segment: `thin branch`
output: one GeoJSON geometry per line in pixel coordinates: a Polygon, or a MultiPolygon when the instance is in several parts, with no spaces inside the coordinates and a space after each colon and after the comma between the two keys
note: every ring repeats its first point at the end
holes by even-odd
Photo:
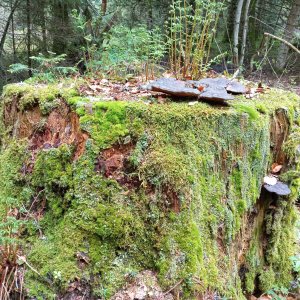
{"type": "Polygon", "coordinates": [[[270,38],[276,39],[280,41],[288,46],[292,49],[297,53],[300,55],[300,49],[297,48],[293,45],[287,41],[281,38],[269,33],[265,32],[264,35],[267,36],[272,37],[270,38]]]}
{"type": "Polygon", "coordinates": [[[167,291],[164,293],[164,296],[168,294],[183,282],[184,279],[182,279],[179,281],[172,287],[167,291]]]}

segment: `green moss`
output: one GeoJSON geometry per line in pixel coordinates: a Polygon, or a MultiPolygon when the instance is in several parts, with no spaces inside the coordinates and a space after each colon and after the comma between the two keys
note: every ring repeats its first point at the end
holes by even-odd
{"type": "MultiPolygon", "coordinates": [[[[244,299],[241,280],[238,273],[239,266],[235,255],[242,238],[247,214],[252,210],[260,194],[262,180],[268,169],[271,157],[269,124],[277,108],[285,108],[291,124],[298,119],[295,112],[300,100],[292,94],[272,92],[257,99],[246,100],[237,99],[235,107],[212,107],[202,102],[192,107],[184,103],[175,103],[146,105],[142,103],[90,101],[77,95],[73,88],[52,86],[31,86],[25,85],[7,86],[4,96],[6,102],[18,96],[21,110],[28,110],[33,104],[39,104],[45,114],[52,110],[59,98],[65,99],[79,115],[81,127],[90,134],[85,153],[75,161],[72,146],[63,145],[56,149],[37,151],[34,155],[34,166],[31,172],[22,177],[22,167],[30,162],[31,153],[14,143],[1,149],[0,179],[6,184],[0,193],[1,205],[6,208],[6,197],[11,197],[11,201],[29,208],[34,200],[42,207],[42,215],[36,227],[28,228],[24,235],[28,246],[24,250],[29,262],[41,275],[29,270],[24,281],[32,297],[51,299],[66,291],[70,282],[77,278],[91,282],[93,293],[108,300],[126,281],[126,275],[148,269],[156,271],[162,288],[166,290],[182,279],[183,296],[189,300],[196,293],[209,289],[229,298],[244,299]],[[101,150],[129,140],[135,147],[123,171],[128,178],[135,178],[136,189],[128,184],[121,185],[113,178],[105,178],[101,172],[95,172],[95,163],[101,150]],[[80,269],[76,256],[78,252],[85,252],[90,262],[80,269]]],[[[293,231],[295,219],[293,205],[299,186],[299,179],[289,177],[295,190],[292,196],[279,202],[275,211],[269,212],[254,224],[248,251],[245,255],[245,290],[251,292],[255,287],[255,280],[259,277],[261,288],[265,289],[274,284],[287,284],[291,279],[290,257],[293,252],[293,231]],[[269,247],[262,249],[261,239],[263,234],[268,234],[269,247]],[[262,228],[265,221],[266,233],[262,228]]],[[[286,148],[297,173],[299,169],[295,152],[296,144],[288,140],[286,148]]]]}
{"type": "Polygon", "coordinates": [[[29,295],[43,299],[55,299],[58,293],[62,290],[66,290],[69,284],[77,278],[88,275],[84,271],[80,269],[75,255],[81,250],[85,251],[84,246],[84,233],[76,228],[73,223],[69,218],[66,218],[55,226],[44,231],[44,235],[35,241],[32,245],[28,253],[28,260],[33,267],[40,273],[38,274],[30,269],[27,274],[25,283],[29,290],[29,295]]]}
{"type": "Polygon", "coordinates": [[[16,96],[19,100],[19,109],[23,111],[38,104],[40,107],[43,114],[47,114],[59,105],[61,99],[68,99],[78,95],[78,93],[75,88],[67,84],[66,86],[61,86],[61,87],[56,84],[43,85],[43,84],[32,85],[24,83],[17,84],[11,84],[4,87],[2,98],[3,97],[5,103],[12,101],[16,96]]]}
{"type": "Polygon", "coordinates": [[[2,148],[0,155],[0,179],[2,183],[0,191],[0,216],[3,218],[4,215],[9,209],[18,208],[22,205],[27,204],[29,200],[33,193],[32,189],[27,184],[29,180],[26,173],[26,166],[30,161],[30,157],[28,151],[26,151],[25,141],[20,141],[12,140],[10,144],[2,148]]]}
{"type": "Polygon", "coordinates": [[[103,149],[108,147],[118,142],[121,142],[123,138],[131,134],[136,135],[136,132],[141,132],[142,128],[139,119],[135,118],[131,120],[127,117],[126,113],[126,109],[127,103],[123,102],[98,102],[92,105],[92,113],[85,113],[77,105],[77,109],[80,109],[79,114],[83,116],[80,118],[80,122],[83,129],[89,132],[91,136],[98,146],[103,149]]]}
{"type": "Polygon", "coordinates": [[[31,184],[35,189],[40,190],[40,194],[47,199],[48,206],[51,210],[54,216],[61,216],[66,208],[67,208],[69,199],[72,194],[69,190],[72,186],[72,167],[71,162],[73,154],[69,146],[63,145],[56,149],[55,148],[47,150],[41,151],[38,155],[36,159],[32,175],[31,184]]]}
{"type": "Polygon", "coordinates": [[[275,285],[275,279],[276,275],[272,268],[271,267],[266,270],[263,270],[259,277],[260,283],[260,289],[264,292],[266,292],[272,289],[275,285]]]}
{"type": "Polygon", "coordinates": [[[259,115],[258,111],[254,108],[253,107],[242,104],[237,104],[233,106],[237,111],[241,113],[245,113],[249,115],[250,120],[253,120],[258,119],[259,115]]]}

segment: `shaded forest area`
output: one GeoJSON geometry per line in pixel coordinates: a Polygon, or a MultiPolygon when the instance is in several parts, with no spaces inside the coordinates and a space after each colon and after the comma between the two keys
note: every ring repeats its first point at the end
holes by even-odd
{"type": "Polygon", "coordinates": [[[239,69],[242,74],[258,81],[267,74],[270,78],[274,78],[273,84],[278,85],[285,81],[290,85],[297,85],[299,78],[299,52],[300,32],[299,28],[300,0],[240,0],[218,1],[196,0],[73,0],[2,0],[0,4],[0,88],[7,83],[23,80],[34,75],[43,81],[55,80],[61,76],[82,73],[92,73],[99,77],[120,78],[143,75],[147,79],[170,69],[178,77],[198,79],[211,70],[221,73],[232,73],[239,69]],[[282,38],[290,44],[281,41],[276,38],[282,38]]]}
{"type": "Polygon", "coordinates": [[[108,300],[298,300],[300,293],[300,71],[300,0],[85,0],[0,0],[0,300],[108,300]]]}

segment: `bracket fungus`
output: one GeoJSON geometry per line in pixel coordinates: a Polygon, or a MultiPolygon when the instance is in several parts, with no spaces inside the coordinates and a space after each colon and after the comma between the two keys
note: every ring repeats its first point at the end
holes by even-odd
{"type": "Polygon", "coordinates": [[[196,97],[200,100],[211,101],[216,102],[223,102],[234,99],[233,95],[242,94],[246,93],[246,89],[241,83],[224,78],[208,78],[202,79],[198,81],[191,80],[185,81],[178,80],[174,78],[160,78],[149,85],[148,89],[158,92],[162,92],[173,96],[182,97],[196,97]]]}

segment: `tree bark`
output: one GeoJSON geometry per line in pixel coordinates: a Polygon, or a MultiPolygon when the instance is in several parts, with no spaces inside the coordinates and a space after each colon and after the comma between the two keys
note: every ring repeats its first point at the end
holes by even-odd
{"type": "MultiPolygon", "coordinates": [[[[11,29],[13,49],[13,63],[16,63],[16,51],[15,34],[15,28],[14,19],[14,15],[12,15],[11,22],[11,29]]],[[[11,12],[13,9],[13,1],[10,2],[11,6],[11,12]]]]}
{"type": "Polygon", "coordinates": [[[242,66],[244,61],[245,53],[247,38],[248,31],[249,13],[249,9],[251,1],[252,0],[246,0],[244,15],[244,24],[242,38],[241,50],[241,54],[239,64],[239,66],[242,66]]]}
{"type": "Polygon", "coordinates": [[[107,0],[102,0],[102,15],[105,15],[107,10],[107,0]]]}
{"type": "MultiPolygon", "coordinates": [[[[290,42],[293,38],[294,33],[297,27],[299,17],[300,13],[300,0],[294,0],[288,17],[286,26],[283,35],[284,39],[290,42]]],[[[282,70],[285,66],[287,62],[289,47],[284,43],[282,43],[279,49],[277,59],[277,67],[282,70]]]]}
{"type": "Polygon", "coordinates": [[[148,25],[148,29],[151,30],[153,29],[153,5],[152,0],[148,1],[148,19],[147,21],[148,25]]]}
{"type": "Polygon", "coordinates": [[[238,3],[238,5],[235,14],[235,19],[233,37],[233,62],[237,67],[239,60],[239,35],[240,27],[241,15],[244,2],[244,0],[239,0],[238,3]]]}
{"type": "Polygon", "coordinates": [[[45,55],[47,52],[47,38],[46,23],[45,6],[45,4],[43,0],[41,2],[40,0],[41,10],[41,19],[42,37],[42,50],[45,55]]]}
{"type": "Polygon", "coordinates": [[[33,76],[32,75],[32,70],[31,53],[31,0],[26,0],[27,19],[27,55],[28,73],[29,77],[33,76]]]}
{"type": "Polygon", "coordinates": [[[67,1],[55,1],[52,5],[52,26],[51,30],[53,42],[52,49],[53,52],[57,54],[62,54],[66,52],[67,48],[67,43],[68,39],[67,39],[71,34],[72,33],[70,29],[69,18],[69,12],[68,10],[69,8],[67,3],[64,3],[67,1]]]}

